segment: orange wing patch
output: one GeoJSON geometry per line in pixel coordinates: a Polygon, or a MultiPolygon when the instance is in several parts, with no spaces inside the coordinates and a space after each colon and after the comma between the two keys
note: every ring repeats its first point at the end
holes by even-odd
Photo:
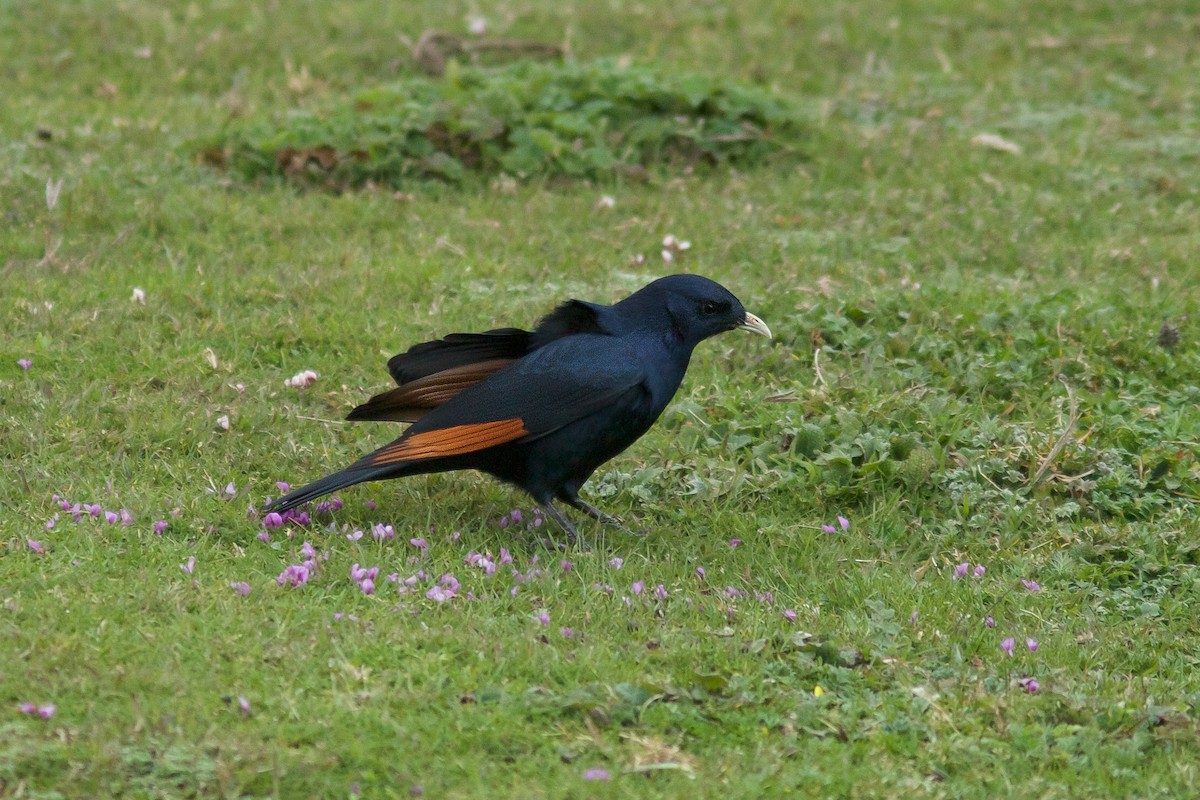
{"type": "Polygon", "coordinates": [[[369,457],[373,465],[381,465],[457,455],[474,452],[516,440],[528,434],[521,419],[514,418],[492,422],[461,425],[419,433],[402,439],[378,451],[369,457]]]}

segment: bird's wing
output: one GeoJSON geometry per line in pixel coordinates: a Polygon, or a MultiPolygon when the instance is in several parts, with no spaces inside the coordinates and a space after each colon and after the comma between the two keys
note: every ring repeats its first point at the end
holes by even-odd
{"type": "Polygon", "coordinates": [[[439,373],[483,362],[502,360],[510,361],[522,357],[529,348],[530,332],[516,328],[502,328],[478,334],[451,334],[441,339],[416,345],[390,359],[388,363],[389,371],[398,385],[403,386],[417,380],[433,376],[439,373]]]}
{"type": "Polygon", "coordinates": [[[646,376],[642,361],[635,349],[621,339],[597,334],[566,337],[539,349],[452,397],[449,401],[427,413],[394,442],[360,460],[355,466],[360,469],[461,455],[512,442],[537,439],[622,400],[629,394],[641,392],[646,376]]]}
{"type": "Polygon", "coordinates": [[[474,385],[513,362],[516,359],[496,357],[454,366],[431,374],[416,378],[388,391],[378,394],[356,407],[348,414],[347,419],[353,421],[381,421],[414,422],[434,408],[443,404],[467,387],[474,385]]]}
{"type": "Polygon", "coordinates": [[[479,334],[451,334],[441,339],[416,345],[389,360],[389,369],[398,387],[376,395],[353,409],[346,418],[351,421],[381,421],[414,422],[464,389],[479,382],[533,350],[565,337],[581,333],[618,333],[605,323],[608,307],[572,299],[562,304],[540,321],[533,333],[515,328],[498,329],[479,334]]]}

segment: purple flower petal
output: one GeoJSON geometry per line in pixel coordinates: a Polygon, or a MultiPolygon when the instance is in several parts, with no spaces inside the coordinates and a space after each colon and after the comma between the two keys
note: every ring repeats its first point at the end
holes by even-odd
{"type": "Polygon", "coordinates": [[[588,781],[610,781],[610,774],[608,770],[601,768],[588,768],[583,774],[583,780],[588,781]]]}
{"type": "Polygon", "coordinates": [[[185,564],[181,564],[180,567],[183,572],[187,574],[193,574],[196,560],[194,556],[190,556],[185,564]]]}
{"type": "Polygon", "coordinates": [[[33,363],[31,359],[27,358],[20,358],[17,362],[18,366],[23,370],[28,371],[31,367],[33,363]]]}
{"type": "Polygon", "coordinates": [[[237,595],[244,597],[249,595],[251,591],[251,587],[249,583],[244,581],[239,582],[230,582],[229,586],[237,595]]]}
{"type": "Polygon", "coordinates": [[[1037,592],[1041,591],[1041,587],[1037,582],[1033,580],[1021,579],[1021,582],[1025,589],[1032,592],[1037,592]]]}
{"type": "Polygon", "coordinates": [[[46,547],[42,543],[35,539],[29,538],[27,541],[27,545],[30,550],[38,554],[44,554],[48,552],[46,547]]]}
{"type": "Polygon", "coordinates": [[[970,567],[969,563],[963,562],[965,563],[958,564],[954,569],[951,579],[957,581],[966,575],[970,567]]]}
{"type": "Polygon", "coordinates": [[[823,524],[821,527],[823,531],[827,534],[832,534],[836,533],[837,528],[836,530],[835,526],[827,524],[823,524]]]}
{"type": "Polygon", "coordinates": [[[999,646],[1007,655],[1012,656],[1015,648],[1015,639],[1011,637],[1003,639],[999,646]]]}
{"type": "Polygon", "coordinates": [[[795,623],[798,618],[797,612],[792,609],[787,609],[782,612],[783,617],[790,623],[795,623]]]}
{"type": "Polygon", "coordinates": [[[631,591],[635,596],[639,595],[643,592],[644,588],[644,581],[634,581],[631,587],[631,591]]]}
{"type": "Polygon", "coordinates": [[[1027,637],[1025,641],[1028,649],[1031,652],[1035,652],[1038,650],[1039,644],[1037,640],[1030,637],[1027,637]]]}
{"type": "Polygon", "coordinates": [[[161,536],[167,528],[169,524],[167,520],[158,520],[153,525],[153,530],[155,534],[161,536]]]}
{"type": "Polygon", "coordinates": [[[250,704],[247,698],[239,695],[237,699],[240,712],[245,716],[249,716],[251,712],[250,704]]]}
{"type": "Polygon", "coordinates": [[[845,531],[849,530],[851,526],[850,520],[848,518],[839,515],[837,518],[837,521],[842,530],[845,531]]]}

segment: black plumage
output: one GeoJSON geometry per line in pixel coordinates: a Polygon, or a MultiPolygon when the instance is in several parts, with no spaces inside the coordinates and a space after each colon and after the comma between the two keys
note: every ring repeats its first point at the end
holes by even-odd
{"type": "Polygon", "coordinates": [[[573,537],[575,526],[553,503],[558,499],[603,522],[617,521],[582,500],[577,493],[596,468],[641,437],[665,409],[681,383],[695,346],[709,337],[738,327],[770,336],[770,330],[722,286],[698,275],[675,275],[657,280],[611,307],[571,300],[544,318],[533,332],[508,327],[481,334],[456,334],[418,345],[390,360],[389,369],[399,385],[353,410],[348,419],[413,421],[401,437],[338,472],[291,492],[267,508],[281,512],[342,488],[366,481],[461,469],[477,469],[525,490],[573,537]]]}

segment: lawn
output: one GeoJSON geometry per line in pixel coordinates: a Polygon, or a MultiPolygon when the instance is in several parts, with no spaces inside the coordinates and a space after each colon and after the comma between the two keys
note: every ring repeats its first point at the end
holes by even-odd
{"type": "Polygon", "coordinates": [[[1200,116],[1200,14],[1188,0],[1074,2],[928,0],[448,4],[319,2],[15,2],[0,12],[0,469],[0,797],[918,797],[1185,797],[1200,794],[1200,116]],[[345,489],[340,509],[307,525],[266,529],[258,510],[279,488],[321,477],[396,435],[394,424],[342,422],[349,409],[386,385],[388,356],[445,333],[530,324],[567,297],[610,303],[662,274],[691,270],[721,281],[776,332],[773,342],[733,333],[702,344],[675,402],[645,438],[597,472],[583,495],[647,535],[581,524],[592,548],[548,548],[528,497],[473,473],[431,476],[345,489]],[[478,15],[492,36],[559,43],[580,63],[605,58],[738,82],[788,98],[804,131],[796,156],[753,165],[678,167],[591,181],[489,175],[336,191],[213,169],[202,149],[221,132],[318,108],[417,73],[410,46],[427,29],[468,34],[478,15]],[[665,236],[692,243],[664,264],[665,236]],[[320,377],[304,390],[284,382],[305,369],[320,377]],[[369,594],[358,570],[378,568],[369,594]]]}

